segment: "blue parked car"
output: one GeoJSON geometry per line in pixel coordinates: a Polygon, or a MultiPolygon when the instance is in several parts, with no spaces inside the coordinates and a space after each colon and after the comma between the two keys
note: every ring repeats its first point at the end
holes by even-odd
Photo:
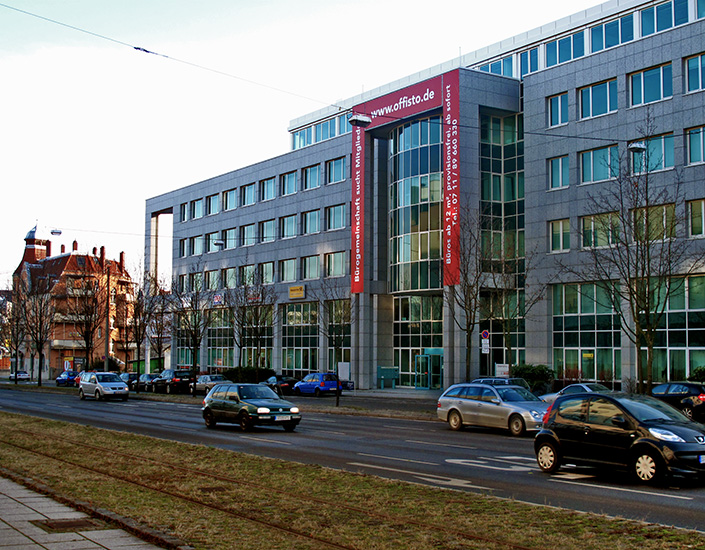
{"type": "Polygon", "coordinates": [[[76,378],[79,374],[78,372],[69,370],[67,371],[63,371],[55,380],[57,386],[76,386],[76,378]]]}
{"type": "Polygon", "coordinates": [[[313,373],[306,376],[300,381],[295,384],[294,391],[295,395],[312,394],[318,397],[328,394],[335,395],[336,391],[342,394],[342,386],[335,373],[313,373]]]}

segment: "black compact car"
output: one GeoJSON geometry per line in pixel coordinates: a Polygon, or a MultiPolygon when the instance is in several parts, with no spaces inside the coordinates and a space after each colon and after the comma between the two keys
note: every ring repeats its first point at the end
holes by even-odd
{"type": "Polygon", "coordinates": [[[652,390],[652,396],[665,402],[680,410],[684,414],[690,418],[702,421],[705,416],[705,385],[699,383],[683,382],[673,382],[657,385],[652,390]]]}
{"type": "Polygon", "coordinates": [[[188,393],[191,381],[191,374],[189,370],[182,370],[166,369],[156,378],[152,380],[152,393],[165,393],[169,394],[176,393],[188,393]]]}
{"type": "Polygon", "coordinates": [[[563,463],[627,470],[640,482],[655,483],[670,475],[705,475],[705,426],[689,419],[672,407],[650,396],[620,393],[606,394],[584,393],[559,397],[550,407],[544,418],[543,429],[537,434],[534,444],[538,465],[544,472],[555,473],[563,463]]]}
{"type": "Polygon", "coordinates": [[[265,385],[261,384],[247,384],[229,383],[216,385],[208,394],[203,401],[202,414],[207,428],[214,428],[218,422],[239,424],[244,432],[256,425],[281,426],[288,432],[294,431],[301,420],[300,410],[291,402],[281,399],[275,392],[265,385]]]}
{"type": "Polygon", "coordinates": [[[260,383],[266,385],[281,396],[282,395],[292,395],[294,392],[294,385],[301,380],[293,377],[277,374],[260,383]]]}
{"type": "Polygon", "coordinates": [[[135,385],[139,377],[138,373],[134,372],[124,372],[119,375],[122,380],[127,384],[130,391],[135,391],[135,385]]]}

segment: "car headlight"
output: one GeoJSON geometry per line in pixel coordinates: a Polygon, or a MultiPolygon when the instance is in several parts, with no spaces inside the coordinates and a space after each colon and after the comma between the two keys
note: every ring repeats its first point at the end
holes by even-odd
{"type": "Polygon", "coordinates": [[[683,443],[686,441],[676,434],[670,431],[664,429],[651,427],[653,428],[649,428],[649,432],[656,438],[663,441],[683,443]]]}
{"type": "Polygon", "coordinates": [[[257,414],[268,414],[270,413],[270,409],[266,407],[259,407],[257,410],[257,414]]]}
{"type": "Polygon", "coordinates": [[[297,407],[292,407],[290,410],[291,413],[294,414],[298,414],[299,412],[299,408],[297,407]]]}
{"type": "Polygon", "coordinates": [[[533,418],[537,420],[542,420],[544,413],[535,410],[531,410],[530,413],[533,418]]]}

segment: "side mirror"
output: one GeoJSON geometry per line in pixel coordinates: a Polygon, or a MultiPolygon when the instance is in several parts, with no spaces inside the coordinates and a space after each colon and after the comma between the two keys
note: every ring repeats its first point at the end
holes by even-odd
{"type": "Polygon", "coordinates": [[[611,423],[615,426],[623,429],[627,429],[629,426],[629,424],[625,418],[621,416],[616,416],[611,419],[611,423]]]}
{"type": "Polygon", "coordinates": [[[230,396],[229,395],[229,400],[237,402],[239,402],[239,400],[238,396],[234,395],[230,396]]]}
{"type": "Polygon", "coordinates": [[[490,402],[496,405],[498,405],[500,404],[500,400],[496,398],[494,398],[490,400],[490,402]]]}

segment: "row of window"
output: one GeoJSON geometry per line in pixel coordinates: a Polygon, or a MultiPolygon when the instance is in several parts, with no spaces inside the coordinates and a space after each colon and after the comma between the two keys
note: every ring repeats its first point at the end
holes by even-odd
{"type": "MultiPolygon", "coordinates": [[[[277,179],[272,177],[224,191],[218,194],[209,195],[205,199],[201,198],[180,205],[180,221],[184,222],[190,219],[196,219],[241,207],[252,205],[258,202],[271,200],[277,197],[277,179]]],[[[285,196],[295,194],[299,189],[308,190],[320,187],[323,181],[320,163],[302,169],[299,176],[298,171],[289,172],[279,176],[279,196],[285,196]]],[[[337,183],[346,180],[345,156],[325,162],[325,184],[337,183]]]]}
{"type": "Polygon", "coordinates": [[[521,78],[542,68],[547,68],[583,57],[587,53],[595,53],[633,41],[636,37],[645,37],[705,17],[705,0],[673,0],[623,14],[609,21],[586,27],[561,38],[551,40],[527,50],[506,56],[475,68],[494,74],[521,78]]]}
{"type": "MultiPolygon", "coordinates": [[[[628,75],[630,106],[644,105],[672,97],[673,91],[671,62],[628,75]]],[[[604,115],[618,110],[617,79],[612,79],[581,88],[577,92],[577,106],[580,120],[604,115]]],[[[686,82],[685,88],[689,93],[705,89],[705,53],[684,60],[686,82]]],[[[551,127],[567,124],[570,120],[568,91],[547,98],[547,125],[551,127]]]]}
{"type": "Polygon", "coordinates": [[[219,251],[221,249],[231,249],[240,246],[250,246],[260,243],[274,242],[277,238],[287,239],[302,235],[318,234],[323,226],[327,232],[346,228],[347,210],[345,203],[328,207],[323,210],[324,218],[321,225],[321,211],[317,209],[287,216],[276,219],[271,219],[241,226],[237,228],[230,228],[217,232],[180,239],[179,244],[179,257],[184,257],[219,251]]]}
{"type": "Polygon", "coordinates": [[[292,283],[298,280],[315,280],[321,278],[321,267],[324,267],[324,276],[329,278],[346,276],[346,251],[324,254],[322,264],[320,255],[313,255],[300,258],[291,258],[280,260],[240,266],[183,275],[179,275],[178,280],[179,287],[182,292],[235,288],[239,286],[256,286],[261,284],[292,283]],[[297,266],[300,266],[300,274],[297,274],[297,266]],[[275,265],[277,269],[275,274],[275,265]]]}
{"type": "MultiPolygon", "coordinates": [[[[621,222],[617,213],[605,213],[604,214],[584,216],[579,221],[582,248],[590,248],[616,245],[621,235],[621,222]]],[[[648,211],[641,209],[635,212],[635,228],[643,228],[633,237],[639,239],[647,234],[649,239],[664,239],[676,237],[675,206],[672,204],[650,207],[648,211]]],[[[562,252],[570,250],[570,242],[571,234],[570,223],[568,219],[549,221],[550,252],[562,252]]],[[[705,200],[701,199],[689,202],[687,206],[689,237],[705,237],[705,200]]]]}
{"type": "Polygon", "coordinates": [[[292,133],[292,149],[295,150],[341,135],[352,132],[352,127],[348,121],[349,113],[338,116],[298,130],[292,133]]]}
{"type": "MultiPolygon", "coordinates": [[[[634,174],[664,170],[675,166],[674,135],[670,133],[652,137],[643,141],[645,149],[632,151],[630,155],[630,170],[634,174]]],[[[581,184],[605,181],[617,177],[620,171],[618,148],[616,144],[578,153],[580,171],[579,180],[581,184]]],[[[693,165],[705,162],[705,126],[700,126],[695,128],[687,129],[684,135],[686,147],[686,164],[693,165]]],[[[558,189],[568,187],[570,183],[570,159],[568,155],[548,159],[547,164],[548,189],[558,189]]]]}

